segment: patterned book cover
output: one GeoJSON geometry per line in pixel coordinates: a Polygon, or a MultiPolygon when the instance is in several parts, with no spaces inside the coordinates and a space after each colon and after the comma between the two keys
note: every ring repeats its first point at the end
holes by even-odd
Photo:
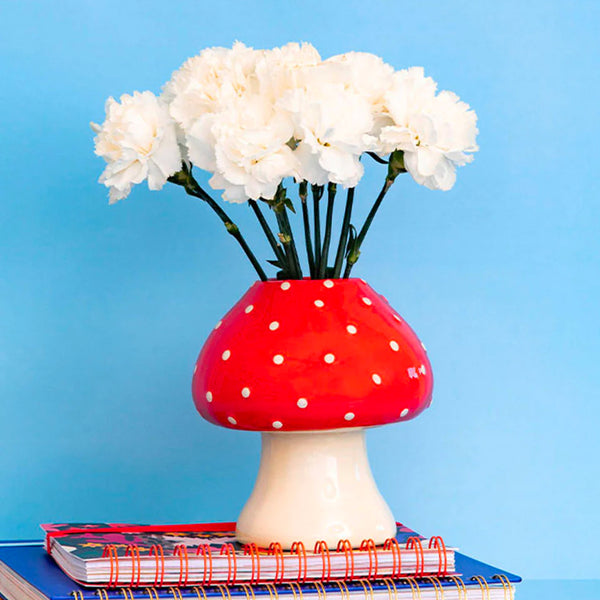
{"type": "MultiPolygon", "coordinates": [[[[172,555],[177,547],[182,544],[195,552],[199,545],[209,545],[213,554],[219,554],[226,544],[232,545],[236,552],[243,553],[246,547],[235,539],[235,523],[219,523],[157,526],[105,523],[55,523],[40,525],[47,535],[47,540],[53,540],[73,555],[83,559],[101,558],[104,547],[110,544],[122,553],[126,551],[127,547],[136,545],[141,554],[148,554],[153,546],[160,545],[165,555],[172,555]],[[52,535],[60,531],[60,535],[52,535]]],[[[416,537],[421,540],[427,539],[399,522],[397,525],[396,540],[404,546],[411,537],[416,537]]],[[[259,553],[268,554],[268,548],[258,548],[259,553]]]]}
{"type": "Polygon", "coordinates": [[[265,582],[373,578],[393,576],[454,573],[454,549],[446,547],[440,536],[427,539],[405,526],[398,523],[396,537],[377,547],[371,540],[366,540],[357,548],[352,548],[347,540],[341,540],[337,548],[329,549],[322,542],[309,549],[300,544],[294,545],[291,551],[283,551],[277,543],[265,548],[240,544],[235,537],[235,523],[220,523],[155,526],[99,523],[61,523],[42,525],[46,535],[46,548],[62,569],[76,581],[92,586],[103,586],[152,584],[184,585],[189,582],[209,585],[214,583],[265,582]]]}

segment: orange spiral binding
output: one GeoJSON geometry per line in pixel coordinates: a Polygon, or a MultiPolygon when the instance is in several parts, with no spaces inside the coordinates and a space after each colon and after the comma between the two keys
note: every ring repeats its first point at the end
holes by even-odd
{"type": "Polygon", "coordinates": [[[453,576],[448,576],[447,579],[451,581],[456,585],[458,593],[458,600],[467,600],[467,590],[463,581],[461,578],[453,576]]]}
{"type": "Polygon", "coordinates": [[[165,571],[164,552],[162,546],[158,544],[156,544],[150,547],[149,557],[155,556],[156,567],[155,574],[155,578],[153,586],[157,586],[159,587],[163,586],[165,571]]]}
{"type": "Polygon", "coordinates": [[[388,600],[397,600],[397,588],[394,581],[390,578],[386,578],[382,580],[383,582],[386,586],[388,590],[388,600]],[[393,592],[393,596],[392,598],[392,594],[393,592]]]}
{"type": "Polygon", "coordinates": [[[321,580],[324,581],[329,581],[331,577],[331,559],[329,549],[325,541],[321,540],[316,542],[314,550],[314,554],[321,554],[322,558],[322,564],[323,566],[321,580]]]}
{"type": "Polygon", "coordinates": [[[256,584],[260,583],[260,558],[257,545],[255,543],[252,543],[244,545],[244,555],[250,555],[251,559],[251,564],[252,568],[251,575],[249,580],[250,584],[256,584]]]}
{"type": "Polygon", "coordinates": [[[438,549],[439,565],[437,576],[446,576],[448,568],[447,561],[447,556],[445,544],[443,538],[439,536],[433,536],[429,541],[428,547],[430,548],[438,549]]]}
{"type": "Polygon", "coordinates": [[[402,565],[401,552],[400,544],[398,542],[396,538],[389,538],[384,542],[383,549],[392,552],[393,563],[392,572],[391,576],[397,578],[401,576],[402,565]]]}
{"type": "Polygon", "coordinates": [[[226,582],[227,585],[236,584],[237,571],[236,552],[234,547],[232,543],[227,543],[222,546],[220,551],[220,555],[226,555],[228,562],[228,570],[226,582]]]}
{"type": "Polygon", "coordinates": [[[504,596],[505,600],[514,600],[514,591],[512,586],[510,582],[506,576],[502,574],[497,574],[492,577],[492,579],[498,579],[502,584],[504,592],[504,596]]]}
{"type": "Polygon", "coordinates": [[[435,591],[435,596],[436,600],[444,600],[444,590],[439,579],[436,577],[426,576],[422,578],[424,581],[428,581],[432,584],[435,591]]]}
{"type": "Polygon", "coordinates": [[[108,600],[108,595],[105,589],[97,589],[96,592],[101,600],[108,600]]]}
{"type": "Polygon", "coordinates": [[[406,545],[406,550],[415,549],[416,563],[414,576],[418,577],[423,575],[424,571],[424,554],[422,544],[420,538],[412,536],[408,538],[406,545]]]}
{"type": "Polygon", "coordinates": [[[367,599],[367,594],[368,596],[368,600],[374,600],[373,589],[371,584],[368,580],[364,579],[357,580],[362,586],[365,593],[365,599],[367,599]]]}
{"type": "Polygon", "coordinates": [[[72,594],[75,599],[76,600],[84,600],[84,597],[81,591],[77,590],[75,590],[70,593],[72,594]]]}
{"type": "Polygon", "coordinates": [[[274,585],[269,583],[265,583],[264,585],[267,589],[269,593],[270,597],[270,600],[279,600],[279,595],[277,590],[274,585]]]}
{"type": "Polygon", "coordinates": [[[120,590],[125,600],[135,600],[133,595],[131,591],[127,588],[121,588],[120,590]]]}
{"type": "Polygon", "coordinates": [[[277,542],[270,543],[268,550],[268,555],[275,555],[276,565],[276,571],[273,580],[274,583],[281,583],[284,578],[284,569],[285,565],[284,560],[284,556],[281,544],[277,542]]]}
{"type": "Polygon", "coordinates": [[[337,547],[337,552],[339,553],[343,551],[345,553],[346,563],[346,569],[344,579],[349,580],[354,579],[354,552],[351,543],[346,539],[344,540],[340,540],[337,547]]]}
{"type": "Polygon", "coordinates": [[[195,592],[199,600],[208,600],[208,598],[205,590],[203,586],[194,586],[192,589],[193,592],[195,592]]]}
{"type": "Polygon", "coordinates": [[[167,591],[173,595],[174,600],[183,600],[181,593],[179,589],[174,587],[169,587],[167,591]]]}
{"type": "Polygon", "coordinates": [[[119,562],[117,550],[115,545],[109,544],[104,547],[102,557],[103,558],[109,557],[110,561],[110,573],[109,580],[106,587],[116,587],[118,583],[119,575],[119,562]]]}
{"type": "Polygon", "coordinates": [[[417,582],[411,578],[402,578],[398,581],[401,583],[405,583],[409,585],[411,589],[412,595],[412,600],[421,600],[422,599],[420,588],[417,582]]]}
{"type": "Polygon", "coordinates": [[[474,576],[470,579],[478,582],[480,586],[480,588],[482,592],[482,600],[490,600],[490,590],[488,585],[486,581],[483,577],[479,576],[474,576]]]}
{"type": "Polygon", "coordinates": [[[132,587],[134,586],[139,587],[140,583],[141,569],[140,554],[138,546],[136,544],[127,546],[125,557],[131,556],[132,562],[131,569],[132,567],[132,576],[131,581],[129,585],[132,587]],[[136,571],[137,573],[137,579],[136,576],[136,571]]]}
{"type": "Polygon", "coordinates": [[[252,586],[248,584],[239,584],[239,587],[245,592],[247,600],[255,600],[255,596],[254,591],[252,586]]]}
{"type": "Polygon", "coordinates": [[[359,549],[362,551],[368,551],[369,555],[369,566],[368,579],[377,578],[378,574],[378,562],[376,545],[372,539],[365,539],[361,544],[359,549]]]}
{"type": "Polygon", "coordinates": [[[196,555],[198,556],[202,554],[204,561],[204,565],[203,578],[202,585],[212,585],[213,570],[212,553],[210,545],[206,544],[202,544],[197,547],[196,555]],[[208,578],[206,577],[208,572],[208,578]]]}
{"type": "Polygon", "coordinates": [[[187,548],[185,544],[179,544],[174,547],[173,555],[179,557],[180,561],[180,572],[177,586],[188,586],[189,570],[189,560],[187,548]]]}
{"type": "MultiPolygon", "coordinates": [[[[151,587],[149,588],[145,588],[145,590],[148,594],[150,599],[153,600],[159,600],[159,597],[158,592],[155,587],[151,587]]],[[[108,598],[105,599],[108,600],[108,598]]]]}
{"type": "Polygon", "coordinates": [[[306,550],[304,545],[301,541],[299,542],[294,542],[291,547],[291,554],[298,554],[299,564],[299,574],[297,580],[301,583],[305,582],[307,575],[307,557],[306,550]]]}

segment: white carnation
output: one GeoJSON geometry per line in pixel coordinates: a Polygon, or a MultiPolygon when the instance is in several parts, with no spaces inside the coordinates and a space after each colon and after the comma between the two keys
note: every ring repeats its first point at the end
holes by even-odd
{"type": "Polygon", "coordinates": [[[255,75],[256,64],[265,52],[246,47],[242,42],[236,42],[231,49],[218,47],[205,49],[198,55],[187,60],[172,76],[171,80],[165,84],[162,96],[165,101],[169,103],[171,115],[187,135],[189,129],[200,118],[207,114],[217,113],[228,108],[231,103],[248,92],[255,90],[257,83],[255,75]]]}
{"type": "Polygon", "coordinates": [[[281,98],[279,105],[291,114],[294,125],[294,136],[298,143],[295,154],[299,162],[298,173],[299,178],[307,180],[312,184],[322,185],[331,182],[348,187],[355,187],[363,174],[363,167],[360,161],[361,154],[370,148],[373,143],[373,137],[369,134],[374,126],[371,107],[366,98],[343,84],[334,82],[339,70],[337,65],[323,63],[318,66],[303,69],[298,75],[299,87],[289,91],[281,98]]]}
{"type": "MultiPolygon", "coordinates": [[[[282,179],[297,174],[297,160],[288,144],[293,134],[293,126],[290,116],[281,110],[276,110],[270,102],[260,95],[254,94],[242,98],[228,110],[214,116],[214,121],[210,128],[210,135],[214,143],[215,166],[214,175],[209,182],[212,188],[225,190],[223,195],[224,199],[233,202],[243,202],[250,198],[255,200],[261,198],[272,199],[282,179]]],[[[193,160],[192,146],[190,144],[190,154],[193,160]]]]}
{"type": "Polygon", "coordinates": [[[263,56],[257,61],[256,72],[260,93],[274,102],[288,90],[298,87],[298,78],[303,68],[317,65],[321,62],[321,58],[317,50],[309,43],[289,43],[281,47],[265,51],[263,56]]]}
{"type": "Polygon", "coordinates": [[[345,68],[338,74],[342,79],[341,83],[349,87],[368,101],[371,107],[374,126],[373,135],[378,135],[382,127],[390,123],[386,103],[386,95],[393,85],[394,68],[383,61],[380,57],[370,53],[360,52],[349,52],[331,57],[324,62],[337,64],[345,68]]]}
{"type": "Polygon", "coordinates": [[[175,124],[169,114],[166,104],[149,91],[121,95],[120,103],[109,97],[106,103],[106,119],[102,125],[90,124],[97,134],[95,138],[95,153],[105,159],[108,164],[98,181],[110,188],[109,194],[110,204],[122,199],[130,193],[132,185],[140,183],[147,178],[150,190],[160,190],[169,177],[181,169],[182,155],[177,139],[175,124]]]}
{"type": "Polygon", "coordinates": [[[382,128],[377,148],[378,152],[382,154],[401,149],[404,153],[404,163],[407,170],[417,182],[431,189],[448,190],[455,184],[456,168],[474,159],[470,153],[477,151],[476,136],[478,132],[476,125],[477,115],[452,92],[443,91],[436,95],[436,84],[431,78],[425,77],[422,68],[414,67],[395,73],[393,86],[386,95],[386,106],[393,123],[382,128]]]}

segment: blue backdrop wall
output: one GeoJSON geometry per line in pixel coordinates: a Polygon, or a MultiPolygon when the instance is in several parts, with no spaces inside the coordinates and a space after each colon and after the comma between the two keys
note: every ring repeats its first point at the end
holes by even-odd
{"type": "MultiPolygon", "coordinates": [[[[395,305],[427,344],[437,380],[432,408],[413,422],[371,430],[368,439],[374,473],[397,518],[427,534],[442,534],[465,551],[529,577],[597,577],[600,483],[598,427],[600,416],[599,219],[597,161],[598,34],[600,6],[596,1],[468,2],[175,2],[103,1],[5,2],[0,9],[0,426],[0,538],[37,537],[39,522],[74,520],[173,522],[234,519],[251,489],[259,458],[259,436],[216,428],[196,415],[189,392],[194,358],[213,325],[253,281],[253,273],[207,208],[173,188],[155,194],[140,185],[127,200],[109,208],[105,189],[95,182],[104,165],[93,153],[89,120],[102,121],[104,98],[138,89],[156,91],[185,58],[210,45],[229,45],[236,39],[261,48],[296,40],[313,41],[324,57],[353,49],[377,53],[394,66],[423,65],[442,87],[454,90],[479,112],[481,150],[450,193],[430,192],[405,178],[392,190],[355,270],[395,305]]],[[[246,207],[230,209],[241,226],[257,233],[246,207]]],[[[368,177],[360,189],[375,192],[378,182],[368,177]]]]}

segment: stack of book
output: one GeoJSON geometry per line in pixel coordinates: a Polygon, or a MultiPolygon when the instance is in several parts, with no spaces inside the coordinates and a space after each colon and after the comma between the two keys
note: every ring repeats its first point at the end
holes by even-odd
{"type": "Polygon", "coordinates": [[[519,577],[468,557],[446,545],[442,537],[425,538],[399,523],[396,536],[378,547],[369,539],[355,549],[344,539],[333,549],[320,542],[310,549],[298,542],[285,552],[277,542],[264,549],[235,541],[235,523],[222,523],[164,526],[97,524],[45,524],[46,538],[44,542],[0,542],[0,593],[7,600],[64,600],[163,599],[274,600],[506,600],[514,598],[514,584],[520,581],[519,577]]]}

